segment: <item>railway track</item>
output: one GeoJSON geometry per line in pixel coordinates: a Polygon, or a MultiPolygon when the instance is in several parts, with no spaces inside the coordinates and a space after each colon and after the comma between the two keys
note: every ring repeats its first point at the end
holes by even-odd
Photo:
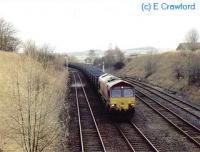
{"type": "MultiPolygon", "coordinates": [[[[200,129],[199,129],[188,122],[181,117],[177,115],[177,114],[170,110],[166,107],[162,105],[157,101],[154,99],[150,97],[147,98],[150,99],[147,101],[143,99],[137,95],[136,96],[137,98],[144,103],[162,117],[171,125],[178,131],[186,137],[193,143],[198,147],[200,148],[200,129]]],[[[147,97],[148,96],[144,95],[145,96],[147,97]]],[[[141,91],[140,93],[142,93],[141,91]]]]}
{"type": "Polygon", "coordinates": [[[195,117],[199,120],[200,118],[200,107],[194,105],[190,103],[176,97],[163,91],[153,87],[147,84],[134,80],[131,78],[126,78],[127,81],[135,85],[136,86],[145,90],[152,94],[153,94],[164,100],[178,108],[186,112],[195,117]]]}
{"type": "Polygon", "coordinates": [[[130,123],[114,123],[114,124],[128,146],[130,150],[134,152],[138,151],[147,152],[158,152],[157,148],[154,146],[142,132],[133,122],[128,122],[130,123]]]}
{"type": "Polygon", "coordinates": [[[87,151],[101,151],[106,152],[105,146],[97,124],[92,110],[85,90],[83,86],[83,84],[81,78],[78,73],[75,73],[73,76],[75,83],[76,86],[80,86],[79,87],[75,87],[76,97],[77,110],[78,114],[79,133],[80,137],[79,136],[81,150],[82,152],[87,151]]]}

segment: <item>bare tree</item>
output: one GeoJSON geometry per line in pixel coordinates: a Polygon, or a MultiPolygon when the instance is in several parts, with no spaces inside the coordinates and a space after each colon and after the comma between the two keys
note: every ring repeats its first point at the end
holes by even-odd
{"type": "MultiPolygon", "coordinates": [[[[53,151],[49,149],[51,146],[57,139],[59,135],[59,125],[53,119],[52,115],[59,109],[59,105],[60,101],[64,99],[64,91],[59,89],[56,87],[59,80],[57,79],[51,81],[47,78],[48,74],[45,73],[52,72],[57,72],[51,68],[54,67],[44,67],[43,62],[39,62],[42,64],[38,64],[32,61],[32,56],[25,59],[23,55],[21,59],[26,61],[19,64],[20,70],[13,72],[13,102],[16,107],[16,115],[12,116],[13,122],[12,127],[13,125],[13,137],[22,148],[24,152],[34,152],[53,151]],[[26,67],[23,66],[23,63],[28,63],[26,67]]],[[[38,59],[43,58],[43,55],[35,53],[39,56],[34,56],[34,59],[38,59]]],[[[33,45],[33,49],[29,45],[29,49],[37,51],[37,47],[33,45]]],[[[31,53],[27,55],[32,55],[31,53]]],[[[46,63],[46,58],[44,62],[46,63]]]]}
{"type": "Polygon", "coordinates": [[[105,64],[105,66],[107,69],[111,69],[115,62],[114,55],[114,53],[112,49],[110,49],[106,51],[103,59],[105,64]]]}
{"type": "Polygon", "coordinates": [[[193,29],[189,31],[186,36],[187,45],[187,49],[191,50],[192,51],[196,51],[198,48],[198,44],[199,34],[197,30],[195,29],[193,29]]]}
{"type": "Polygon", "coordinates": [[[49,64],[50,63],[54,62],[55,58],[55,55],[53,55],[53,49],[48,45],[46,45],[46,44],[41,47],[36,46],[35,42],[33,41],[26,41],[28,42],[24,43],[24,51],[27,56],[31,57],[36,60],[40,62],[41,64],[42,62],[43,67],[46,69],[49,64]]]}
{"type": "Polygon", "coordinates": [[[197,84],[200,84],[200,54],[197,52],[192,52],[188,54],[186,60],[187,66],[187,70],[188,84],[190,85],[195,84],[199,83],[197,84]]]}
{"type": "Polygon", "coordinates": [[[20,42],[18,38],[16,36],[16,31],[14,27],[12,26],[14,25],[12,25],[4,20],[5,19],[0,18],[0,50],[9,51],[15,51],[20,42]]]}
{"type": "Polygon", "coordinates": [[[94,61],[96,57],[96,55],[95,50],[89,50],[88,59],[91,61],[92,65],[94,61]]]}
{"type": "Polygon", "coordinates": [[[123,64],[125,57],[124,58],[124,54],[116,45],[115,49],[111,49],[111,48],[105,52],[104,60],[105,62],[105,66],[106,68],[110,68],[114,66],[114,68],[116,64],[118,68],[118,64],[122,65],[121,64],[121,63],[123,64]]]}
{"type": "Polygon", "coordinates": [[[152,75],[152,74],[156,72],[157,66],[156,56],[155,55],[153,51],[149,51],[151,52],[148,52],[148,55],[145,62],[146,62],[144,66],[145,74],[145,76],[143,77],[147,78],[152,75]]]}
{"type": "Polygon", "coordinates": [[[116,46],[114,50],[114,52],[115,56],[114,54],[115,60],[117,62],[123,62],[125,58],[124,54],[120,49],[120,48],[116,46]]]}

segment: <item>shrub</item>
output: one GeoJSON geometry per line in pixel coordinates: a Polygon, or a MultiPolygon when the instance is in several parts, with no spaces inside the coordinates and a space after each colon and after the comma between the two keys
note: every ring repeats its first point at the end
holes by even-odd
{"type": "Polygon", "coordinates": [[[24,43],[24,52],[27,56],[32,58],[37,61],[41,63],[44,69],[45,69],[49,66],[53,65],[57,70],[61,70],[65,67],[63,66],[65,62],[65,61],[64,57],[58,54],[53,54],[53,50],[48,45],[44,45],[41,47],[35,46],[37,45],[33,42],[31,41],[24,43]]]}
{"type": "Polygon", "coordinates": [[[195,84],[200,84],[200,54],[198,53],[193,52],[189,54],[188,57],[188,84],[191,85],[197,83],[195,84]]]}
{"type": "Polygon", "coordinates": [[[183,79],[185,77],[184,74],[184,70],[182,66],[181,65],[177,65],[177,63],[174,70],[175,74],[175,76],[177,80],[183,79]]]}
{"type": "Polygon", "coordinates": [[[156,68],[157,68],[156,62],[153,55],[149,55],[151,56],[148,56],[144,67],[145,73],[144,77],[147,78],[152,75],[152,74],[156,72],[156,68]]]}
{"type": "Polygon", "coordinates": [[[117,61],[114,65],[115,70],[117,70],[122,69],[125,65],[123,62],[119,61],[118,63],[117,61]]]}
{"type": "Polygon", "coordinates": [[[200,83],[200,53],[198,52],[185,52],[184,54],[180,54],[179,61],[176,62],[175,69],[174,68],[176,78],[178,79],[182,78],[186,78],[189,86],[190,85],[191,85],[200,83]]]}

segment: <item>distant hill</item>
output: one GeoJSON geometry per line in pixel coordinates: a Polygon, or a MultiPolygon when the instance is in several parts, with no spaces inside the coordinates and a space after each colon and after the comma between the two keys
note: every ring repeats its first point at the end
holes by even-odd
{"type": "MultiPolygon", "coordinates": [[[[123,53],[124,51],[125,56],[128,56],[134,54],[145,54],[151,52],[151,51],[156,52],[163,52],[164,50],[165,49],[160,49],[153,47],[141,47],[137,48],[125,49],[121,49],[122,51],[123,53]]],[[[89,51],[88,49],[87,51],[71,52],[68,53],[69,56],[74,56],[80,60],[82,61],[86,58],[88,57],[89,51]]],[[[95,50],[95,52],[97,55],[97,57],[101,57],[103,56],[105,51],[101,50],[95,50]]]]}
{"type": "MultiPolygon", "coordinates": [[[[68,55],[70,56],[74,56],[80,60],[82,61],[86,58],[88,57],[89,51],[89,50],[85,51],[73,52],[69,52],[68,55]]],[[[100,50],[95,50],[95,52],[97,56],[98,57],[102,57],[104,55],[104,51],[100,50]]]]}
{"type": "Polygon", "coordinates": [[[157,53],[158,49],[154,47],[141,47],[139,48],[135,48],[122,50],[125,54],[127,56],[133,54],[145,54],[152,51],[156,51],[157,53]]]}

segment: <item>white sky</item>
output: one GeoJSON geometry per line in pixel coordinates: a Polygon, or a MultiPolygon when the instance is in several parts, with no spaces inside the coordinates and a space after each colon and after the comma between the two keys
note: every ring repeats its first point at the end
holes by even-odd
{"type": "Polygon", "coordinates": [[[10,22],[17,28],[19,37],[24,41],[30,39],[35,40],[38,44],[47,43],[54,47],[59,52],[63,52],[82,51],[90,49],[99,49],[106,50],[109,46],[109,44],[116,45],[123,49],[148,46],[153,46],[159,48],[176,48],[178,43],[184,41],[185,35],[190,29],[195,28],[200,32],[200,8],[198,0],[164,0],[168,3],[172,2],[176,3],[179,2],[189,3],[196,2],[196,11],[173,11],[141,12],[141,2],[165,2],[162,0],[0,0],[0,17],[2,17],[9,22],[10,22]]]}

